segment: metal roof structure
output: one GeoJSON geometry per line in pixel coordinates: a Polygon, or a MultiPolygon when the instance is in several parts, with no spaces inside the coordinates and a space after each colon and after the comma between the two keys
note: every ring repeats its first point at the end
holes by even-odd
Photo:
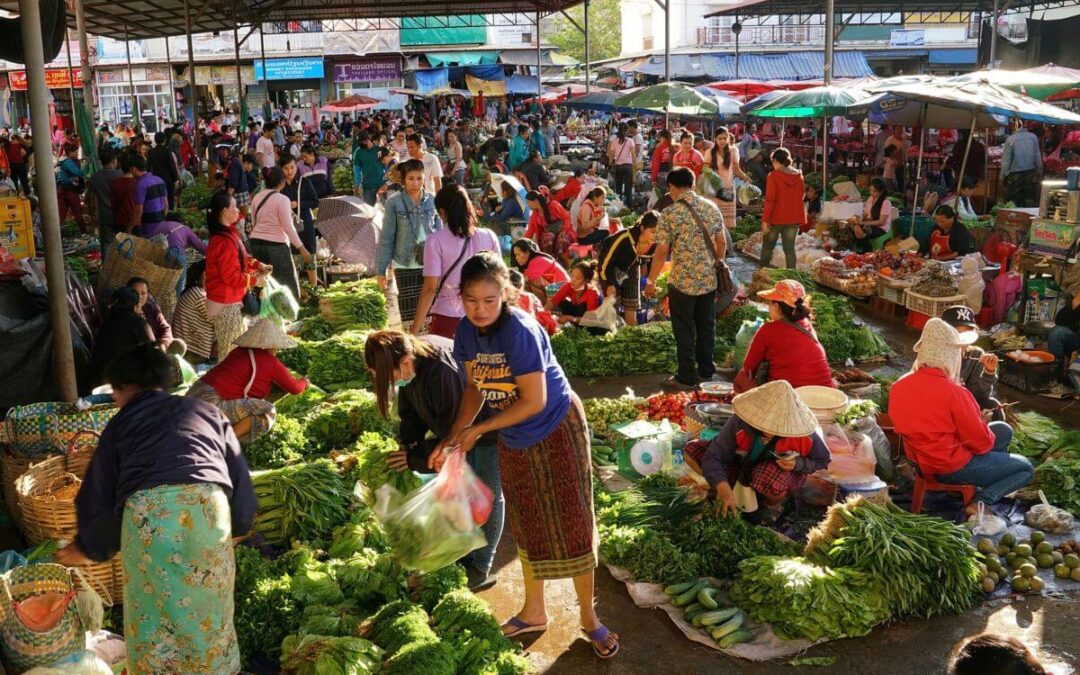
{"type": "MultiPolygon", "coordinates": [[[[972,12],[990,16],[995,10],[996,0],[835,0],[834,9],[839,16],[836,23],[848,25],[869,25],[915,23],[940,23],[967,20],[972,12]]],[[[705,18],[732,15],[747,17],[780,16],[794,18],[793,25],[816,25],[824,23],[826,0],[736,0],[720,4],[720,8],[705,15],[705,18]]],[[[1033,11],[1080,5],[1079,0],[1012,0],[1004,3],[1009,12],[1033,11]]]]}
{"type": "MultiPolygon", "coordinates": [[[[579,4],[583,0],[394,0],[272,0],[188,0],[192,33],[233,31],[234,26],[276,22],[326,20],[366,20],[366,27],[371,30],[401,28],[401,18],[409,18],[409,28],[436,29],[466,25],[485,26],[497,18],[501,25],[514,25],[518,14],[534,16],[537,11],[546,16],[579,4]],[[470,24],[452,23],[453,18],[470,16],[470,24]]],[[[87,33],[117,37],[126,25],[131,40],[186,35],[185,0],[83,0],[87,33]]],[[[18,15],[18,0],[0,0],[0,9],[18,15]]],[[[76,26],[75,11],[68,2],[68,24],[72,29],[76,26]]]]}

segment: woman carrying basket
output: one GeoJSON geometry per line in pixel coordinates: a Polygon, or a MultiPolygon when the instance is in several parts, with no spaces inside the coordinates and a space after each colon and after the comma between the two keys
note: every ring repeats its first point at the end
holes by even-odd
{"type": "Polygon", "coordinates": [[[57,562],[70,566],[110,560],[119,551],[126,578],[123,600],[127,674],[138,675],[161,673],[209,673],[234,674],[240,671],[240,653],[233,623],[235,567],[232,539],[248,532],[257,506],[248,468],[228,420],[215,408],[195,399],[172,396],[162,390],[172,385],[173,365],[168,356],[149,344],[134,349],[112,363],[107,374],[120,410],[105,428],[76,500],[78,532],[73,543],[56,553],[57,562]]]}

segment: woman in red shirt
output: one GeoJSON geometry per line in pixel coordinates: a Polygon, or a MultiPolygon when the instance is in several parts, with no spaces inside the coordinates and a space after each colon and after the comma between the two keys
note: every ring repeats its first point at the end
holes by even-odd
{"type": "Polygon", "coordinates": [[[787,268],[794,269],[796,265],[795,241],[799,228],[806,223],[806,215],[803,203],[805,189],[803,176],[800,171],[792,166],[791,152],[784,148],[777,148],[771,155],[773,170],[769,174],[766,181],[765,202],[762,218],[763,238],[761,256],[761,267],[771,266],[772,255],[777,239],[781,238],[787,268]]]}
{"type": "Polygon", "coordinates": [[[661,192],[666,191],[666,178],[672,167],[672,158],[673,150],[672,135],[669,130],[665,129],[659,133],[659,139],[653,152],[651,167],[651,176],[653,185],[661,190],[661,192]]]}
{"type": "Polygon", "coordinates": [[[568,273],[563,266],[550,255],[541,251],[535,241],[525,238],[514,242],[511,252],[517,267],[525,277],[527,290],[541,299],[547,298],[547,287],[552,284],[564,284],[569,282],[570,278],[568,273]]]}
{"type": "Polygon", "coordinates": [[[683,166],[690,168],[696,177],[700,177],[701,172],[704,165],[704,158],[702,154],[694,148],[694,134],[688,131],[683,131],[680,136],[679,141],[679,148],[672,157],[672,168],[683,166]]]}
{"type": "Polygon", "coordinates": [[[276,356],[277,350],[294,348],[296,344],[274,321],[262,318],[235,341],[235,349],[220,363],[209,371],[189,389],[187,396],[208,402],[222,411],[231,422],[235,433],[242,443],[248,443],[268,432],[275,422],[275,406],[265,399],[274,384],[290,394],[299,394],[308,387],[307,378],[296,379],[276,356]]]}
{"type": "MultiPolygon", "coordinates": [[[[1028,458],[1007,452],[1013,433],[1008,423],[990,421],[990,411],[983,412],[970,391],[959,382],[965,346],[957,330],[939,318],[932,318],[924,327],[920,340],[915,344],[916,358],[911,372],[897,380],[890,392],[889,414],[897,432],[903,439],[905,452],[924,476],[933,476],[942,483],[976,485],[978,489],[975,500],[988,506],[1029,483],[1033,477],[1033,468],[1028,458]]],[[[971,516],[977,511],[977,504],[973,502],[965,506],[965,514],[971,516]]]]}
{"type": "Polygon", "coordinates": [[[236,227],[240,212],[234,198],[222,190],[211,197],[207,215],[207,225],[210,237],[206,255],[205,285],[207,315],[213,327],[218,357],[223,360],[232,348],[236,339],[245,332],[242,301],[249,288],[271,273],[272,268],[248,256],[236,227]]]}
{"type": "Polygon", "coordinates": [[[551,255],[565,264],[569,263],[569,247],[576,242],[576,234],[568,211],[559,203],[551,199],[550,193],[545,187],[538,190],[532,190],[526,194],[526,200],[531,211],[525,236],[539,245],[540,250],[551,255]]]}
{"type": "Polygon", "coordinates": [[[786,380],[794,388],[811,385],[835,387],[825,351],[818,340],[811,322],[813,317],[808,297],[802,284],[793,280],[781,280],[771,289],[759,292],[757,296],[769,302],[770,321],[764,324],[753,337],[735,382],[736,390],[742,392],[767,381],[786,380]]]}
{"type": "Polygon", "coordinates": [[[570,273],[570,282],[564,285],[546,302],[545,309],[550,312],[556,308],[559,314],[557,319],[560,324],[577,324],[586,311],[594,311],[600,306],[601,300],[599,293],[593,283],[596,275],[596,260],[577,261],[572,267],[570,273]]]}

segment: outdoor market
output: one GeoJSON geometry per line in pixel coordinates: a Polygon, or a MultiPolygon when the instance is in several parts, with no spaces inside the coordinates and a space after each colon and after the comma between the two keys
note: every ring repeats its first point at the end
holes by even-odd
{"type": "MultiPolygon", "coordinates": [[[[1080,595],[1080,92],[1080,70],[1045,62],[957,74],[870,75],[833,52],[834,0],[824,3],[828,37],[806,80],[757,79],[731,76],[672,77],[678,54],[598,63],[589,56],[589,2],[583,8],[584,65],[536,44],[527,64],[487,60],[477,51],[427,53],[412,69],[369,63],[402,85],[325,99],[307,109],[283,94],[258,110],[195,99],[193,31],[230,34],[239,93],[241,28],[273,21],[427,15],[431,6],[242,6],[160,0],[157,28],[124,24],[126,38],[187,36],[191,111],[115,126],[95,114],[87,36],[112,15],[100,4],[18,1],[9,7],[25,74],[28,118],[0,134],[0,652],[0,674],[223,673],[506,675],[547,672],[779,672],[801,667],[839,673],[1075,673],[1080,644],[1071,628],[1080,595]],[[69,19],[82,47],[81,99],[70,77],[71,126],[53,127],[45,66],[61,52],[69,19]]],[[[453,11],[487,13],[559,14],[571,1],[478,0],[453,11]]],[[[266,54],[251,70],[269,92],[266,54]]],[[[716,13],[744,12],[767,0],[744,0],[716,13]]]]}

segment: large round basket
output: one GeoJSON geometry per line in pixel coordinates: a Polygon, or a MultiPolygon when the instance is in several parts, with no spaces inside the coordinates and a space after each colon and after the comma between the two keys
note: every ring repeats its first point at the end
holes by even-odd
{"type": "Polygon", "coordinates": [[[101,563],[96,562],[86,565],[75,567],[75,584],[80,589],[90,589],[97,593],[108,607],[117,604],[123,604],[123,594],[124,576],[121,556],[117,555],[112,560],[101,563]]]}
{"type": "Polygon", "coordinates": [[[90,429],[84,429],[73,436],[68,444],[66,456],[66,471],[75,475],[80,479],[84,478],[89,467],[100,436],[100,432],[90,429]]]}
{"type": "Polygon", "coordinates": [[[53,457],[33,465],[16,480],[16,492],[22,519],[22,525],[25,536],[33,546],[47,540],[72,540],[77,532],[77,523],[75,500],[81,481],[78,477],[66,471],[66,457],[53,457]]]}
{"type": "Polygon", "coordinates": [[[0,453],[0,480],[7,509],[12,518],[17,526],[22,527],[22,517],[15,485],[17,479],[27,471],[31,465],[53,457],[63,457],[59,448],[54,452],[38,456],[30,456],[14,452],[11,447],[5,447],[0,453]]]}

